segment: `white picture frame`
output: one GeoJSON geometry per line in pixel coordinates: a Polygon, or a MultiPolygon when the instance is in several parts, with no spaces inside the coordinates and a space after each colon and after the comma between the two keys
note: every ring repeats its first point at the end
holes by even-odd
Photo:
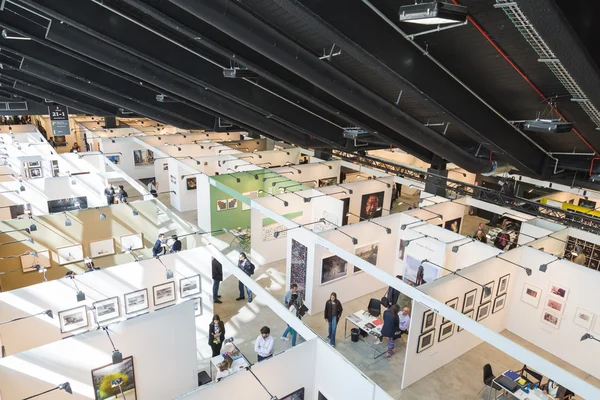
{"type": "Polygon", "coordinates": [[[90,258],[95,258],[107,256],[116,254],[115,253],[114,238],[111,237],[107,239],[95,241],[89,241],[90,258]]]}
{"type": "Polygon", "coordinates": [[[38,264],[42,267],[47,268],[51,268],[50,254],[49,250],[42,250],[40,251],[35,251],[36,256],[29,254],[20,256],[21,266],[24,273],[36,271],[36,268],[32,268],[34,264],[38,264]]]}
{"type": "Polygon", "coordinates": [[[114,297],[92,303],[96,317],[97,322],[100,324],[113,320],[121,316],[120,310],[119,297],[114,297]]]}
{"type": "Polygon", "coordinates": [[[570,290],[562,285],[559,284],[551,281],[549,287],[548,291],[548,295],[560,300],[565,301],[567,300],[568,296],[570,290]]]}
{"type": "Polygon", "coordinates": [[[551,310],[555,313],[560,314],[558,315],[563,315],[565,306],[566,306],[566,303],[554,297],[548,296],[546,297],[546,301],[544,304],[544,308],[550,309],[551,310]]]}
{"type": "Polygon", "coordinates": [[[153,286],[153,296],[154,306],[162,305],[176,300],[175,285],[175,281],[170,281],[162,284],[157,285],[153,286]]]}
{"type": "Polygon", "coordinates": [[[57,248],[56,251],[58,257],[58,261],[59,265],[63,265],[84,261],[83,248],[81,244],[75,244],[73,245],[57,248]]]}
{"type": "Polygon", "coordinates": [[[179,285],[180,287],[180,298],[184,298],[196,295],[201,293],[201,279],[200,275],[195,275],[180,279],[179,285]]]}
{"type": "Polygon", "coordinates": [[[61,333],[66,333],[89,327],[89,320],[88,316],[87,307],[88,306],[84,305],[66,310],[60,311],[58,313],[58,317],[60,324],[61,333]]]}
{"type": "Polygon", "coordinates": [[[521,301],[534,307],[534,308],[538,308],[539,304],[542,294],[542,289],[541,289],[526,282],[525,281],[521,297],[521,301]]]}
{"type": "Polygon", "coordinates": [[[551,326],[556,329],[559,329],[561,321],[562,318],[551,310],[545,308],[542,312],[541,321],[547,325],[551,326]]]}
{"type": "Polygon", "coordinates": [[[593,312],[583,307],[579,306],[575,314],[574,321],[575,324],[580,326],[589,331],[593,327],[594,316],[593,312]]]}
{"type": "Polygon", "coordinates": [[[191,300],[194,302],[195,316],[201,316],[203,313],[203,309],[202,298],[200,297],[198,297],[191,300]]]}
{"type": "Polygon", "coordinates": [[[123,251],[140,249],[144,247],[143,242],[143,233],[135,233],[137,234],[122,235],[120,238],[121,248],[123,251]]]}
{"type": "Polygon", "coordinates": [[[124,295],[125,310],[128,315],[144,310],[149,308],[148,297],[148,291],[146,288],[139,290],[128,293],[124,295]]]}

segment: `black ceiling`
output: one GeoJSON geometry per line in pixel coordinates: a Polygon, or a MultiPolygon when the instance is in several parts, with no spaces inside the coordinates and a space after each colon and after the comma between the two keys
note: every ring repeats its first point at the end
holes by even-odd
{"type": "MultiPolygon", "coordinates": [[[[79,0],[74,8],[72,0],[6,0],[0,16],[0,26],[9,38],[0,38],[1,95],[38,102],[55,101],[86,113],[109,116],[130,112],[183,128],[214,129],[220,117],[245,129],[307,147],[344,149],[351,151],[396,146],[438,166],[443,159],[475,172],[489,171],[491,160],[508,162],[526,175],[556,178],[573,177],[573,170],[588,171],[592,156],[550,156],[547,152],[591,153],[600,148],[600,138],[593,122],[576,103],[569,101],[567,91],[534,51],[501,8],[494,8],[495,0],[462,0],[473,20],[465,26],[415,37],[416,47],[394,27],[410,34],[432,28],[398,23],[398,7],[414,0],[370,0],[378,15],[361,0],[200,0],[79,0]],[[538,109],[544,109],[543,97],[559,96],[558,107],[566,119],[574,123],[579,136],[573,132],[555,135],[524,133],[508,122],[534,118],[538,109]],[[246,67],[259,76],[245,79],[224,79],[223,68],[246,67]],[[367,132],[368,145],[344,138],[343,129],[357,127],[367,132]],[[568,169],[560,175],[554,175],[557,157],[559,161],[557,170],[568,169]],[[158,102],[156,95],[166,95],[166,101],[158,102]],[[507,55],[503,58],[490,40],[507,55]],[[32,40],[9,39],[20,35],[32,40]],[[394,26],[387,24],[381,16],[388,17],[394,26]]],[[[576,9],[559,0],[548,8],[546,0],[526,0],[544,7],[544,17],[561,20],[563,32],[570,31],[575,42],[568,45],[588,63],[578,74],[597,73],[599,52],[592,44],[597,29],[588,16],[592,11],[580,0],[576,9]]],[[[591,92],[595,80],[587,79],[579,85],[591,92]]],[[[543,38],[553,47],[551,34],[543,38]]],[[[541,23],[532,15],[532,24],[541,23]]]]}

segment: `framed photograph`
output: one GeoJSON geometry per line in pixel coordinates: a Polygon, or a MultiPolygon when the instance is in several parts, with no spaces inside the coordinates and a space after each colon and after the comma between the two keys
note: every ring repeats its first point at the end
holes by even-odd
{"type": "Polygon", "coordinates": [[[103,300],[92,303],[92,305],[95,310],[96,316],[98,323],[106,322],[120,317],[119,298],[117,297],[113,297],[108,299],[103,300]]]}
{"type": "Polygon", "coordinates": [[[143,149],[145,150],[133,150],[134,164],[135,167],[141,167],[154,164],[154,155],[153,151],[148,149],[143,149]]]}
{"type": "Polygon", "coordinates": [[[124,295],[125,304],[125,308],[126,314],[130,314],[144,310],[149,308],[148,295],[148,291],[147,288],[128,293],[124,295]]]}
{"type": "Polygon", "coordinates": [[[544,309],[542,313],[542,318],[541,318],[544,323],[551,326],[556,329],[559,329],[561,320],[561,317],[555,314],[550,310],[546,309],[544,309]]]}
{"type": "MultiPolygon", "coordinates": [[[[355,254],[359,257],[373,265],[377,265],[378,249],[378,243],[362,246],[355,249],[355,254]]],[[[353,273],[361,272],[361,269],[353,265],[353,273]]]]}
{"type": "Polygon", "coordinates": [[[320,187],[333,186],[337,184],[337,177],[330,177],[326,178],[320,179],[318,181],[318,187],[320,187]]]}
{"type": "MultiPolygon", "coordinates": [[[[457,297],[455,298],[450,300],[445,303],[446,305],[455,310],[457,310],[458,306],[459,298],[457,297]]],[[[449,321],[444,317],[442,320],[442,325],[449,321]]],[[[441,336],[441,331],[440,334],[441,336]]]]}
{"type": "Polygon", "coordinates": [[[125,235],[120,237],[121,247],[122,251],[129,250],[134,250],[143,248],[143,233],[136,233],[138,234],[125,235]]]}
{"type": "Polygon", "coordinates": [[[557,299],[564,301],[566,301],[569,293],[569,289],[557,283],[553,282],[551,282],[549,288],[549,296],[551,296],[557,299]]]}
{"type": "Polygon", "coordinates": [[[58,312],[58,317],[60,324],[61,333],[66,333],[74,331],[83,328],[87,328],[89,323],[87,310],[87,306],[83,305],[75,308],[58,312]]]}
{"type": "Polygon", "coordinates": [[[159,285],[153,286],[153,293],[154,305],[157,306],[170,302],[174,301],[176,299],[175,288],[175,281],[170,281],[159,285]]]}
{"type": "Polygon", "coordinates": [[[549,296],[547,296],[545,307],[560,315],[562,315],[564,310],[565,304],[565,303],[559,300],[554,299],[549,296]]]}
{"type": "Polygon", "coordinates": [[[488,303],[481,304],[478,308],[476,317],[476,321],[478,322],[488,317],[490,313],[491,306],[491,302],[486,302],[488,303]]]}
{"type": "MultiPolygon", "coordinates": [[[[474,313],[474,309],[471,309],[470,311],[462,313],[465,315],[472,319],[473,319],[474,313]]],[[[457,325],[457,332],[463,331],[465,329],[460,326],[457,325]]]]}
{"type": "Polygon", "coordinates": [[[423,317],[421,332],[422,333],[434,328],[435,327],[436,319],[437,314],[433,311],[432,310],[428,310],[424,312],[423,317]]]}
{"type": "Polygon", "coordinates": [[[506,293],[508,289],[509,280],[510,278],[510,274],[506,274],[508,275],[503,276],[499,279],[499,283],[496,296],[498,296],[502,295],[506,293]]]}
{"type": "Polygon", "coordinates": [[[348,270],[348,262],[336,255],[335,255],[322,259],[321,280],[321,285],[329,283],[336,280],[341,279],[347,276],[348,270]]]}
{"type": "Polygon", "coordinates": [[[52,200],[47,200],[47,202],[49,213],[56,213],[84,209],[88,208],[87,196],[80,196],[78,197],[71,198],[52,200]]]}
{"type": "Polygon", "coordinates": [[[433,329],[429,331],[421,334],[419,337],[417,348],[417,353],[419,353],[423,351],[428,349],[433,346],[434,342],[435,329],[433,329]]]}
{"type": "Polygon", "coordinates": [[[238,199],[236,198],[232,198],[227,200],[227,209],[236,209],[238,206],[238,199]]]}
{"type": "Polygon", "coordinates": [[[89,244],[90,250],[90,257],[93,258],[111,255],[115,254],[114,242],[113,238],[103,240],[90,242],[89,244]]]}
{"type": "Polygon", "coordinates": [[[455,325],[453,322],[449,321],[445,323],[444,323],[440,326],[440,330],[438,339],[438,343],[448,338],[453,335],[454,331],[454,327],[455,325]]]}
{"type": "Polygon", "coordinates": [[[40,161],[35,161],[31,162],[28,162],[29,169],[30,168],[39,167],[37,168],[41,167],[41,165],[40,161]]]}
{"type": "Polygon", "coordinates": [[[465,292],[462,310],[463,314],[469,311],[474,309],[476,296],[477,294],[477,289],[474,289],[470,291],[466,293],[465,292]]]}
{"type": "Polygon", "coordinates": [[[227,200],[225,199],[221,200],[217,200],[216,205],[216,210],[219,211],[227,210],[227,200]]]}
{"type": "Polygon", "coordinates": [[[494,291],[495,280],[484,285],[484,287],[488,288],[490,289],[489,294],[490,295],[486,295],[482,289],[480,304],[482,304],[486,302],[491,301],[494,291]]]}
{"type": "Polygon", "coordinates": [[[82,245],[78,244],[64,247],[56,249],[59,261],[59,265],[63,265],[83,261],[84,258],[82,245]]]}
{"type": "Polygon", "coordinates": [[[95,369],[91,371],[95,396],[95,400],[105,400],[121,398],[121,390],[127,400],[137,400],[133,360],[132,356],[123,359],[123,361],[117,364],[111,364],[95,369]],[[112,382],[117,379],[123,380],[120,386],[112,382]]]}
{"type": "Polygon", "coordinates": [[[590,311],[582,307],[578,307],[575,316],[574,322],[578,325],[586,329],[586,330],[590,330],[592,326],[594,318],[594,314],[590,311]]]}
{"type": "Polygon", "coordinates": [[[30,171],[31,178],[37,178],[42,177],[42,169],[40,168],[32,168],[28,171],[30,171]]]}
{"type": "Polygon", "coordinates": [[[35,253],[36,255],[29,254],[20,256],[21,266],[24,273],[27,272],[37,271],[38,270],[32,266],[36,265],[40,265],[40,267],[49,268],[51,267],[50,254],[48,250],[43,250],[41,251],[36,251],[35,253]]]}
{"type": "Polygon", "coordinates": [[[114,165],[120,164],[120,155],[107,155],[106,157],[111,163],[116,164],[114,165]]]}
{"type": "Polygon", "coordinates": [[[363,194],[361,202],[360,215],[361,219],[367,219],[376,218],[382,216],[383,207],[384,191],[368,194],[363,194]]]}
{"type": "Polygon", "coordinates": [[[168,163],[163,163],[163,169],[164,171],[168,171],[168,163]]]}
{"type": "Polygon", "coordinates": [[[542,290],[528,283],[525,283],[523,289],[521,300],[526,303],[535,307],[536,308],[539,306],[542,290]]]}
{"type": "Polygon", "coordinates": [[[196,275],[180,279],[179,285],[180,287],[180,297],[183,298],[189,297],[195,295],[200,294],[201,290],[201,279],[200,275],[196,275]]]}
{"type": "Polygon", "coordinates": [[[197,298],[191,300],[194,301],[195,316],[200,316],[203,314],[202,299],[201,297],[197,297],[197,298]]]}
{"type": "Polygon", "coordinates": [[[492,310],[492,314],[493,314],[501,310],[505,307],[506,298],[506,294],[502,294],[504,295],[499,296],[494,299],[493,309],[492,310]]]}
{"type": "Polygon", "coordinates": [[[458,234],[460,233],[460,229],[462,220],[462,218],[458,218],[444,222],[444,228],[458,234]]]}
{"type": "Polygon", "coordinates": [[[405,260],[403,279],[406,283],[410,282],[415,286],[419,286],[426,283],[431,282],[441,277],[442,270],[436,266],[430,263],[422,261],[410,255],[406,255],[405,260]]]}
{"type": "Polygon", "coordinates": [[[197,179],[196,177],[186,178],[186,186],[187,190],[196,190],[197,188],[197,179]]]}

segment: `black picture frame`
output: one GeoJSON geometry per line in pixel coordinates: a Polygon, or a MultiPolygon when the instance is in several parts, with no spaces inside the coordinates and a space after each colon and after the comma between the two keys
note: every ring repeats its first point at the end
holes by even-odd
{"type": "MultiPolygon", "coordinates": [[[[445,303],[448,307],[449,306],[455,310],[459,311],[458,310],[459,299],[460,298],[456,297],[450,300],[445,303]],[[455,306],[453,307],[450,306],[454,303],[455,303],[455,306]]],[[[442,321],[442,325],[447,323],[449,320],[444,317],[443,317],[442,321]]]]}
{"type": "Polygon", "coordinates": [[[507,294],[505,293],[501,295],[496,297],[494,300],[494,302],[492,310],[492,314],[496,314],[495,313],[500,311],[504,308],[506,304],[506,300],[507,294]],[[503,299],[501,306],[497,306],[498,302],[501,299],[503,299]]]}
{"type": "Polygon", "coordinates": [[[438,314],[431,310],[426,310],[423,314],[423,318],[422,322],[421,333],[424,333],[430,330],[435,328],[437,316],[437,315],[438,314]],[[428,315],[432,315],[432,319],[431,324],[426,325],[427,319],[430,316],[428,315]]]}
{"type": "Polygon", "coordinates": [[[417,347],[417,354],[418,354],[432,347],[435,342],[435,329],[433,329],[421,334],[419,337],[417,347]],[[425,337],[429,337],[430,341],[427,346],[423,346],[423,340],[425,337]]]}
{"type": "Polygon", "coordinates": [[[490,289],[490,293],[489,296],[485,296],[484,290],[482,290],[480,301],[480,305],[484,305],[483,304],[488,302],[491,301],[494,291],[495,281],[492,281],[482,286],[487,287],[491,288],[490,289]]]}
{"type": "Polygon", "coordinates": [[[479,305],[479,306],[477,310],[476,319],[474,319],[478,322],[483,320],[488,317],[491,313],[492,304],[489,300],[488,302],[479,305]],[[484,317],[480,317],[480,311],[482,308],[483,307],[488,307],[488,310],[484,317]]]}
{"type": "Polygon", "coordinates": [[[510,280],[510,274],[507,274],[499,278],[498,285],[496,292],[496,295],[497,297],[507,293],[510,280]],[[506,280],[506,284],[503,291],[501,291],[502,283],[505,278],[506,280]]]}
{"type": "Polygon", "coordinates": [[[442,324],[439,331],[438,338],[438,342],[442,342],[450,337],[454,334],[454,330],[455,324],[450,321],[446,321],[448,322],[442,324]],[[449,326],[451,329],[451,333],[442,337],[442,336],[444,332],[449,326]]]}
{"type": "Polygon", "coordinates": [[[280,400],[304,400],[305,394],[305,388],[303,387],[283,397],[277,398],[280,400]]]}
{"type": "Polygon", "coordinates": [[[474,289],[464,294],[462,312],[464,314],[470,310],[474,310],[475,306],[475,302],[477,295],[477,288],[474,289]],[[467,300],[471,295],[472,297],[472,304],[469,306],[467,306],[467,300]]]}
{"type": "Polygon", "coordinates": [[[153,286],[152,290],[153,294],[153,302],[155,307],[175,301],[176,301],[176,293],[175,282],[173,281],[169,281],[167,282],[153,286]],[[157,289],[161,289],[162,287],[166,288],[169,287],[171,288],[173,296],[173,298],[168,300],[157,299],[156,293],[157,289]]]}

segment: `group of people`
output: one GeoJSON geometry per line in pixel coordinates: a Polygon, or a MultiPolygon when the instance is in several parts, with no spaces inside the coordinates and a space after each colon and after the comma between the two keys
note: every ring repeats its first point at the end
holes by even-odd
{"type": "Polygon", "coordinates": [[[128,195],[125,190],[123,185],[119,185],[117,190],[111,183],[107,182],[104,191],[104,195],[107,201],[107,205],[115,204],[115,201],[117,198],[119,203],[127,203],[128,195]]]}
{"type": "MultiPolygon", "coordinates": [[[[387,359],[393,355],[395,348],[395,341],[401,338],[402,334],[407,334],[410,326],[410,308],[412,305],[412,299],[395,288],[390,286],[387,291],[384,302],[388,305],[383,314],[383,325],[381,331],[381,336],[388,339],[388,346],[386,355],[387,359]]],[[[397,274],[396,278],[402,281],[403,277],[397,274]]]]}
{"type": "Polygon", "coordinates": [[[158,238],[152,249],[153,258],[159,256],[163,254],[172,253],[178,252],[182,250],[182,243],[179,239],[177,235],[173,234],[170,238],[173,242],[169,247],[166,237],[164,233],[160,233],[158,238]]]}

